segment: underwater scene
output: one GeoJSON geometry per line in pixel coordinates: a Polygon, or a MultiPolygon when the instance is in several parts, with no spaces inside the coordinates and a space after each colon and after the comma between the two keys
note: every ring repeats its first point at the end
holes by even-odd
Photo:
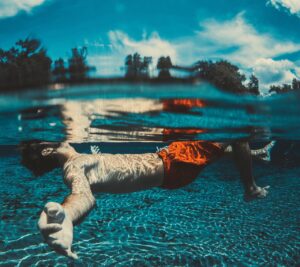
{"type": "Polygon", "coordinates": [[[300,94],[296,92],[260,97],[249,95],[235,95],[220,91],[205,83],[190,85],[147,85],[129,84],[107,85],[77,85],[55,89],[31,90],[15,93],[2,94],[0,98],[0,164],[1,194],[0,247],[0,266],[226,266],[297,266],[300,261],[299,211],[300,139],[300,94]],[[64,183],[62,171],[57,169],[37,177],[21,164],[20,147],[21,142],[34,139],[49,141],[69,142],[79,153],[112,153],[129,154],[154,153],[174,141],[198,140],[224,142],[230,143],[240,139],[248,139],[252,149],[272,142],[272,146],[263,160],[254,160],[253,167],[257,183],[262,186],[270,186],[269,193],[266,198],[245,202],[243,198],[243,191],[237,170],[231,157],[227,156],[206,167],[194,182],[175,190],[156,188],[128,194],[117,194],[95,193],[96,206],[81,224],[74,227],[73,249],[79,258],[75,261],[56,253],[44,243],[37,226],[40,213],[46,203],[52,201],[61,203],[70,192],[64,183]]]}

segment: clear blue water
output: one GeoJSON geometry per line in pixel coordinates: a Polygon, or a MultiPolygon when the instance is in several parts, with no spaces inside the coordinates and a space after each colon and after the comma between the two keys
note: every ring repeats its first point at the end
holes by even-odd
{"type": "Polygon", "coordinates": [[[0,96],[0,177],[1,181],[0,192],[0,266],[63,266],[67,265],[82,266],[291,266],[300,265],[300,224],[299,194],[300,184],[299,149],[300,95],[290,94],[257,99],[249,96],[234,96],[222,93],[204,84],[191,86],[151,86],[107,85],[79,86],[58,90],[48,90],[4,95],[0,96]],[[40,211],[47,201],[61,201],[69,193],[62,180],[61,171],[56,170],[37,179],[20,164],[20,157],[17,149],[20,141],[36,138],[46,140],[68,140],[79,152],[89,152],[91,144],[98,144],[102,152],[119,153],[132,153],[155,152],[156,148],[166,145],[168,141],[197,139],[223,141],[252,136],[253,147],[270,140],[277,140],[270,163],[254,162],[254,171],[259,185],[271,185],[269,196],[265,199],[248,203],[243,201],[243,194],[236,170],[230,158],[225,158],[206,168],[195,182],[181,189],[171,190],[153,189],[137,193],[116,195],[96,194],[97,208],[75,230],[73,247],[80,258],[75,263],[53,252],[43,243],[36,225],[40,211]],[[198,98],[205,102],[205,107],[192,109],[185,112],[164,112],[159,110],[161,101],[172,98],[198,98]],[[162,130],[179,128],[199,130],[197,134],[165,135],[162,130]]]}

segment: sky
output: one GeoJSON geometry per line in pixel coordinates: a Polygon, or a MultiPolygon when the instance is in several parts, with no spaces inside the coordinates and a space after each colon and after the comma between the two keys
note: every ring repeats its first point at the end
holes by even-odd
{"type": "Polygon", "coordinates": [[[39,38],[53,60],[59,57],[68,58],[72,47],[88,46],[88,62],[97,67],[97,76],[115,76],[124,74],[124,58],[128,54],[137,52],[144,56],[152,56],[155,64],[159,56],[170,56],[174,64],[181,65],[189,65],[199,60],[208,59],[215,60],[226,59],[240,67],[241,71],[247,75],[254,74],[259,78],[261,87],[265,92],[271,84],[290,83],[293,78],[300,78],[300,0],[163,0],[108,0],[0,0],[0,47],[6,49],[12,46],[18,39],[29,37],[39,38]]]}

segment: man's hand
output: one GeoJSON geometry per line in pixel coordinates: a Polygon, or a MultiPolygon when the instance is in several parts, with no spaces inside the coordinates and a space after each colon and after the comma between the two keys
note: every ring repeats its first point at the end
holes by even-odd
{"type": "Polygon", "coordinates": [[[62,230],[62,224],[54,223],[48,223],[47,220],[47,214],[44,212],[46,211],[42,211],[40,218],[38,222],[38,227],[42,235],[47,243],[50,234],[55,233],[61,230],[62,230]]]}
{"type": "Polygon", "coordinates": [[[57,223],[48,223],[48,216],[44,210],[43,210],[40,216],[38,223],[38,227],[46,243],[51,247],[58,253],[71,258],[76,259],[78,258],[76,254],[71,251],[71,247],[73,239],[73,225],[71,220],[66,216],[61,224],[57,223]]]}
{"type": "Polygon", "coordinates": [[[247,192],[246,191],[244,197],[245,201],[251,201],[258,198],[264,198],[266,197],[268,193],[268,189],[271,187],[269,186],[262,187],[256,186],[254,188],[247,192]]]}

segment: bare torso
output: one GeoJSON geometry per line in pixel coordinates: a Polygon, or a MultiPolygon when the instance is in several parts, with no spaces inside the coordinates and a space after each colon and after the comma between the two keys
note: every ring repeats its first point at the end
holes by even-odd
{"type": "Polygon", "coordinates": [[[82,179],[86,179],[91,188],[92,192],[120,193],[135,192],[133,191],[144,190],[155,186],[159,186],[162,184],[164,175],[163,162],[156,153],[148,153],[144,154],[78,154],[68,160],[64,165],[64,179],[67,184],[72,184],[75,177],[82,179]]]}

